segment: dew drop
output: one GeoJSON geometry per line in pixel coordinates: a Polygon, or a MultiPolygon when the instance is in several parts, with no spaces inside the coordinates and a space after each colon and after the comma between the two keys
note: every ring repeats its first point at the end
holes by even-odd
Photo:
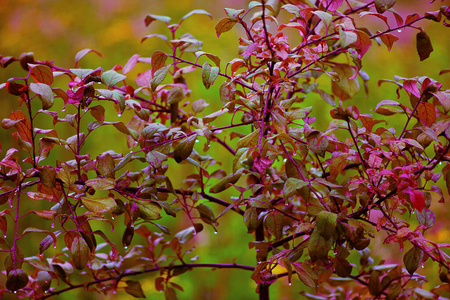
{"type": "Polygon", "coordinates": [[[64,111],[67,109],[63,108],[61,110],[62,112],[66,112],[64,111]]]}
{"type": "Polygon", "coordinates": [[[113,294],[116,294],[116,291],[114,289],[113,294]]]}
{"type": "Polygon", "coordinates": [[[214,231],[214,234],[218,234],[218,232],[216,231],[214,231]]]}
{"type": "Polygon", "coordinates": [[[403,31],[400,29],[397,30],[399,33],[403,31]]]}
{"type": "Polygon", "coordinates": [[[124,249],[127,250],[128,248],[128,246],[124,246],[124,249]]]}
{"type": "Polygon", "coordinates": [[[285,158],[284,157],[283,162],[286,162],[287,160],[287,158],[285,158]]]}
{"type": "Polygon", "coordinates": [[[113,215],[112,218],[113,221],[115,219],[113,215]]]}
{"type": "Polygon", "coordinates": [[[292,284],[293,283],[289,282],[288,285],[291,286],[292,284]]]}
{"type": "Polygon", "coordinates": [[[5,233],[4,236],[5,240],[7,237],[7,235],[5,233]]]}
{"type": "Polygon", "coordinates": [[[120,113],[118,113],[118,117],[121,117],[122,114],[120,113]]]}
{"type": "Polygon", "coordinates": [[[424,268],[424,265],[421,265],[421,268],[424,268]]]}
{"type": "Polygon", "coordinates": [[[195,143],[199,143],[200,141],[201,140],[197,139],[196,138],[195,143]]]}

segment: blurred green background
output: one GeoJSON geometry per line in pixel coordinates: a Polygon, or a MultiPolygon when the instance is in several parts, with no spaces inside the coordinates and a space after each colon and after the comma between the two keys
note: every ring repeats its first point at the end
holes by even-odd
{"type": "MultiPolygon", "coordinates": [[[[140,43],[142,37],[151,33],[169,34],[163,22],[155,22],[146,28],[143,22],[146,14],[168,15],[176,22],[192,9],[201,8],[211,13],[213,20],[205,16],[193,16],[184,22],[179,34],[189,32],[203,42],[203,50],[217,55],[222,59],[221,72],[225,69],[227,62],[237,56],[240,28],[224,33],[219,40],[213,27],[225,15],[223,8],[246,8],[249,1],[235,0],[201,1],[197,0],[161,1],[151,0],[0,0],[0,55],[19,57],[22,52],[33,52],[36,60],[55,60],[55,65],[65,68],[74,68],[74,55],[81,49],[88,48],[95,49],[104,55],[103,59],[92,53],[86,56],[78,65],[83,68],[95,68],[100,66],[106,71],[118,64],[123,66],[133,54],[150,57],[154,50],[169,50],[160,40],[153,38],[140,43]]],[[[347,101],[344,106],[355,104],[361,113],[368,113],[380,101],[385,99],[396,100],[395,85],[384,84],[378,89],[377,82],[382,78],[393,79],[394,75],[409,77],[426,75],[439,81],[448,87],[450,82],[450,74],[439,76],[439,71],[450,67],[450,37],[448,28],[430,21],[424,21],[417,24],[426,30],[432,41],[434,50],[429,59],[420,62],[415,49],[415,30],[407,29],[394,33],[401,38],[390,53],[384,45],[378,46],[375,42],[363,60],[364,69],[370,76],[368,96],[361,90],[354,99],[347,101]]],[[[254,252],[247,247],[253,236],[247,234],[241,216],[228,212],[220,221],[217,236],[209,226],[194,239],[196,248],[191,257],[199,254],[198,262],[255,264],[254,252]]],[[[182,299],[256,299],[255,286],[248,271],[198,269],[174,279],[186,290],[178,295],[182,299]]],[[[101,127],[83,150],[93,157],[109,149],[122,153],[127,152],[124,136],[112,128],[101,127]]],[[[209,91],[201,84],[201,72],[197,71],[187,77],[189,87],[192,91],[189,102],[202,98],[211,104],[202,114],[208,114],[221,108],[221,102],[218,96],[218,88],[223,81],[220,77],[209,91]]],[[[437,204],[433,207],[442,223],[427,232],[427,237],[438,242],[449,242],[448,211],[445,206],[437,204]]],[[[316,96],[309,94],[304,105],[314,105],[313,114],[317,119],[314,126],[322,130],[328,127],[330,106],[316,96]]],[[[398,0],[395,8],[403,16],[410,13],[439,10],[440,2],[398,0]]],[[[271,299],[293,299],[304,287],[296,277],[290,287],[285,280],[281,280],[271,287],[271,299]]],[[[401,256],[396,245],[382,245],[383,237],[372,243],[371,247],[376,249],[375,263],[381,259],[401,263],[401,256]]],[[[140,280],[148,299],[163,299],[164,295],[154,290],[153,276],[140,276],[140,280]]],[[[17,109],[17,101],[2,89],[0,95],[2,103],[1,118],[8,117],[10,111],[17,109]]],[[[5,69],[0,69],[0,82],[5,82],[8,78],[27,75],[16,63],[5,69]]],[[[69,299],[75,295],[86,299],[100,299],[104,296],[77,290],[59,296],[54,299],[69,299]]],[[[429,276],[431,286],[437,283],[438,267],[428,261],[424,269],[418,272],[429,276]]],[[[360,21],[356,16],[357,22],[363,21],[368,23],[372,31],[385,29],[385,25],[376,18],[366,17],[360,21]]],[[[228,173],[233,156],[217,147],[222,166],[228,173]]],[[[1,129],[0,136],[4,151],[14,144],[10,135],[11,130],[1,129]]],[[[68,152],[55,150],[49,161],[71,159],[68,152]]],[[[182,184],[177,175],[186,166],[173,164],[173,184],[182,184]]],[[[109,121],[121,120],[128,122],[126,113],[120,119],[112,108],[107,108],[109,121]]],[[[175,228],[183,228],[189,224],[173,224],[174,220],[166,216],[160,222],[175,228]]],[[[148,68],[146,64],[139,65],[127,75],[131,79],[148,68]]],[[[395,126],[399,132],[403,117],[399,117],[386,126],[395,126]]],[[[62,137],[71,136],[74,132],[61,132],[57,124],[58,134],[62,137]]],[[[230,202],[231,193],[222,193],[221,198],[230,202]]],[[[119,225],[116,243],[120,244],[122,229],[119,225]]],[[[29,235],[35,239],[30,244],[37,245],[42,237],[29,235]]],[[[325,90],[330,90],[329,82],[321,79],[325,90]]],[[[118,291],[118,298],[129,298],[123,291],[118,291]]],[[[209,205],[217,214],[223,209],[209,205]]],[[[42,120],[43,124],[51,128],[50,120],[42,120]]],[[[282,11],[281,19],[288,20],[288,15],[282,11]]],[[[194,55],[187,54],[184,58],[194,60],[194,55]]],[[[408,99],[404,96],[400,101],[408,105],[408,99]]],[[[55,110],[63,108],[61,103],[56,103],[55,110]]],[[[96,224],[106,230],[110,227],[96,224]]],[[[228,125],[217,122],[216,126],[228,125]]],[[[30,218],[30,223],[39,220],[30,218]]],[[[286,33],[295,34],[294,30],[286,33]]]]}

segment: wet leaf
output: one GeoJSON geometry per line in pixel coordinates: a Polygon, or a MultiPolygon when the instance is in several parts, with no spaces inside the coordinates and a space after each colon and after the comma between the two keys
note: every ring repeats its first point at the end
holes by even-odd
{"type": "Polygon", "coordinates": [[[150,83],[152,91],[155,91],[156,89],[162,82],[164,80],[168,73],[169,69],[170,66],[165,66],[155,71],[154,76],[151,80],[150,83]]]}
{"type": "Polygon", "coordinates": [[[97,214],[102,214],[102,213],[115,211],[117,208],[117,204],[113,198],[111,197],[94,198],[94,197],[87,196],[85,197],[81,197],[81,201],[82,203],[86,208],[88,210],[97,214]]]}
{"type": "Polygon", "coordinates": [[[82,49],[84,50],[80,50],[75,56],[75,66],[77,66],[78,62],[87,54],[91,52],[93,52],[97,54],[98,56],[103,57],[103,55],[99,52],[97,50],[89,49],[82,49]]]}
{"type": "Polygon", "coordinates": [[[149,202],[137,201],[136,203],[138,204],[140,213],[140,217],[144,220],[148,221],[157,220],[161,218],[161,214],[160,213],[162,209],[160,205],[158,203],[154,202],[149,202]]]}
{"type": "Polygon", "coordinates": [[[141,286],[141,285],[138,281],[128,280],[124,282],[128,285],[125,287],[125,291],[130,295],[136,298],[146,298],[141,286]]]}
{"type": "Polygon", "coordinates": [[[285,182],[283,190],[283,195],[286,200],[296,192],[296,190],[300,189],[305,186],[307,186],[308,183],[300,179],[294,178],[295,177],[291,177],[285,182]]]}
{"type": "Polygon", "coordinates": [[[86,266],[89,261],[90,257],[90,249],[87,244],[85,240],[80,236],[77,235],[73,240],[70,249],[71,254],[72,252],[72,259],[75,267],[79,270],[83,269],[86,266]]]}
{"type": "Polygon", "coordinates": [[[110,71],[106,71],[101,75],[102,81],[105,84],[110,88],[112,87],[119,82],[126,79],[126,76],[117,72],[113,70],[108,70],[110,71]]]}
{"type": "Polygon", "coordinates": [[[158,20],[163,22],[167,24],[168,25],[171,20],[171,18],[167,16],[162,16],[158,15],[148,14],[145,18],[145,26],[148,27],[153,21],[158,20]]]}
{"type": "Polygon", "coordinates": [[[321,236],[322,236],[327,240],[332,238],[335,232],[336,221],[337,219],[337,215],[327,211],[322,211],[317,215],[316,220],[316,227],[315,231],[319,232],[321,236]]]}
{"type": "Polygon", "coordinates": [[[52,90],[49,85],[42,83],[30,83],[29,87],[34,93],[38,95],[42,102],[42,106],[44,110],[47,110],[52,107],[54,99],[53,91],[52,90]]]}
{"type": "Polygon", "coordinates": [[[116,181],[112,178],[93,178],[95,179],[90,179],[85,182],[86,185],[95,189],[96,190],[110,190],[114,188],[116,183],[114,182],[116,181]]]}
{"type": "Polygon", "coordinates": [[[416,271],[420,264],[422,260],[423,256],[423,251],[419,248],[415,246],[414,246],[407,252],[406,252],[403,258],[403,261],[408,272],[408,273],[412,275],[416,271]]]}
{"type": "Polygon", "coordinates": [[[167,57],[165,53],[161,51],[157,50],[158,51],[153,52],[151,59],[152,67],[152,75],[154,75],[156,71],[160,69],[165,66],[165,62],[167,59],[167,57]]]}
{"type": "Polygon", "coordinates": [[[6,288],[11,291],[17,291],[23,288],[27,285],[29,280],[28,276],[24,270],[20,269],[14,269],[10,271],[9,271],[7,275],[6,288]]]}
{"type": "Polygon", "coordinates": [[[39,271],[37,275],[37,281],[40,287],[45,291],[49,290],[50,286],[51,286],[52,278],[51,274],[47,271],[39,271]]]}
{"type": "Polygon", "coordinates": [[[216,24],[215,28],[217,36],[218,37],[220,37],[221,34],[228,31],[232,29],[237,22],[233,20],[230,18],[223,18],[216,24]]]}
{"type": "Polygon", "coordinates": [[[317,273],[306,263],[300,262],[298,263],[292,263],[292,265],[300,280],[306,285],[310,287],[316,287],[317,285],[318,280],[317,273]]]}
{"type": "Polygon", "coordinates": [[[140,55],[138,54],[134,54],[128,61],[125,65],[122,70],[122,74],[125,74],[132,70],[134,68],[140,57],[140,55]]]}
{"type": "Polygon", "coordinates": [[[435,123],[436,119],[436,110],[433,104],[432,103],[424,102],[420,102],[417,106],[417,112],[420,120],[425,126],[430,127],[435,123]]]}
{"type": "Polygon", "coordinates": [[[178,103],[184,99],[185,95],[183,90],[184,89],[179,86],[173,86],[171,90],[167,99],[167,103],[170,104],[174,104],[178,103]]]}
{"type": "Polygon", "coordinates": [[[202,79],[203,83],[207,90],[213,84],[215,80],[218,76],[219,72],[219,68],[217,67],[212,67],[206,62],[205,62],[202,67],[202,79]]]}
{"type": "Polygon", "coordinates": [[[236,183],[239,179],[242,173],[243,169],[243,167],[235,172],[228,175],[220,180],[217,184],[213,186],[210,190],[211,193],[218,193],[223,191],[229,188],[231,185],[236,183]]]}
{"type": "Polygon", "coordinates": [[[34,78],[33,79],[40,83],[42,83],[47,85],[51,85],[53,82],[53,72],[51,68],[49,66],[45,65],[39,65],[29,64],[29,67],[31,67],[30,75],[34,78]]]}
{"type": "Polygon", "coordinates": [[[180,141],[178,145],[175,147],[174,152],[174,158],[177,163],[179,163],[189,157],[193,150],[197,136],[196,134],[189,136],[180,141]]]}
{"type": "Polygon", "coordinates": [[[420,61],[422,61],[428,58],[433,51],[433,47],[432,46],[431,41],[428,35],[425,31],[420,31],[416,36],[416,46],[420,61]]]}
{"type": "Polygon", "coordinates": [[[421,212],[417,212],[417,219],[419,223],[419,224],[423,225],[428,229],[432,227],[435,224],[436,220],[436,216],[434,212],[427,208],[426,208],[421,212]]]}
{"type": "Polygon", "coordinates": [[[383,13],[387,10],[394,6],[396,2],[396,0],[375,0],[375,7],[378,13],[382,14],[383,13]]]}

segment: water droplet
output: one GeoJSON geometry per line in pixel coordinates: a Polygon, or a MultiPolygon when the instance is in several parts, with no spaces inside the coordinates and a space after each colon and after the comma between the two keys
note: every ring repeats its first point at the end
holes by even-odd
{"type": "Polygon", "coordinates": [[[424,268],[424,265],[421,265],[422,268],[424,268]]]}
{"type": "Polygon", "coordinates": [[[7,235],[5,233],[4,236],[5,240],[7,237],[7,235]]]}
{"type": "Polygon", "coordinates": [[[116,294],[116,290],[113,290],[113,294],[116,294]]]}
{"type": "Polygon", "coordinates": [[[293,283],[289,282],[288,285],[291,286],[292,284],[293,283]]]}
{"type": "Polygon", "coordinates": [[[17,291],[12,292],[15,294],[17,294],[17,291]]]}
{"type": "Polygon", "coordinates": [[[120,113],[118,113],[118,117],[121,117],[122,114],[120,113]]]}
{"type": "Polygon", "coordinates": [[[113,215],[112,218],[113,221],[115,219],[113,215]]]}
{"type": "Polygon", "coordinates": [[[214,234],[218,234],[218,232],[216,231],[214,231],[214,234]]]}
{"type": "Polygon", "coordinates": [[[128,248],[128,246],[124,246],[124,249],[127,250],[128,248]]]}
{"type": "Polygon", "coordinates": [[[200,142],[198,138],[197,140],[196,138],[195,143],[199,143],[200,142]]]}
{"type": "Polygon", "coordinates": [[[60,110],[63,112],[65,112],[65,107],[60,110]]]}
{"type": "Polygon", "coordinates": [[[401,29],[396,30],[400,33],[401,31],[402,33],[402,29],[401,29]]]}
{"type": "Polygon", "coordinates": [[[285,158],[284,157],[283,162],[286,162],[287,160],[287,158],[285,158]]]}

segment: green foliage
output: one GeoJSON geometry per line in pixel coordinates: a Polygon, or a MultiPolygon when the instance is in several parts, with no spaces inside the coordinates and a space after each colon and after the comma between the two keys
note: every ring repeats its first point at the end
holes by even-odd
{"type": "Polygon", "coordinates": [[[52,61],[39,61],[31,51],[17,57],[0,56],[2,68],[18,63],[26,75],[13,76],[0,85],[19,104],[1,120],[3,129],[11,131],[16,144],[7,146],[0,164],[0,227],[5,236],[0,238],[0,253],[6,269],[0,283],[0,294],[43,299],[80,288],[109,295],[121,290],[137,299],[146,297],[142,282],[131,277],[153,274],[154,287],[168,299],[181,299],[185,288],[176,281],[201,268],[246,271],[261,299],[269,299],[269,291],[296,273],[302,294],[309,299],[346,298],[408,299],[417,298],[431,299],[448,295],[449,243],[435,242],[429,234],[440,221],[432,209],[443,202],[450,189],[450,97],[445,85],[427,76],[407,78],[391,74],[377,85],[394,84],[397,100],[380,99],[373,109],[375,115],[362,113],[364,106],[343,104],[357,97],[363,84],[367,94],[369,77],[363,70],[363,58],[376,43],[392,50],[400,39],[393,33],[404,28],[417,29],[416,48],[420,61],[428,60],[434,50],[429,35],[415,23],[429,20],[449,26],[450,8],[443,6],[439,11],[414,13],[403,17],[394,10],[397,1],[263,1],[251,1],[247,9],[225,9],[226,16],[214,27],[218,37],[240,25],[239,54],[223,68],[222,56],[202,51],[203,43],[189,33],[180,33],[187,18],[212,15],[202,9],[193,10],[174,23],[171,17],[152,14],[145,16],[145,27],[161,23],[170,34],[148,34],[141,40],[158,37],[170,48],[153,52],[149,58],[135,53],[123,67],[117,64],[109,70],[77,67],[91,51],[102,57],[101,53],[88,47],[75,54],[74,68],[59,67],[52,61]],[[223,249],[211,248],[212,260],[207,262],[194,249],[208,229],[223,238],[230,233],[241,251],[251,250],[256,259],[239,264],[232,255],[224,263],[213,260],[223,249]],[[380,250],[373,244],[380,238],[391,247],[409,245],[401,263],[376,262],[371,254],[380,250]],[[441,285],[425,286],[426,277],[416,272],[428,260],[439,266],[441,285]],[[110,127],[115,137],[108,136],[106,149],[93,154],[86,145],[110,127]],[[305,104],[311,99],[322,99],[331,116],[313,117],[317,105],[305,104]],[[374,17],[388,28],[374,33],[366,16],[374,17]],[[24,247],[31,235],[40,238],[39,247],[24,247]],[[128,150],[115,152],[118,140],[126,144],[128,150]],[[393,119],[403,120],[397,130],[387,122],[393,119]],[[207,89],[210,101],[196,98],[207,89]],[[145,71],[134,76],[136,66],[143,66],[145,71]],[[26,220],[40,220],[33,226],[26,226],[26,220]],[[229,216],[237,217],[241,222],[232,224],[229,216]],[[206,107],[213,112],[201,116],[206,107]]]}

